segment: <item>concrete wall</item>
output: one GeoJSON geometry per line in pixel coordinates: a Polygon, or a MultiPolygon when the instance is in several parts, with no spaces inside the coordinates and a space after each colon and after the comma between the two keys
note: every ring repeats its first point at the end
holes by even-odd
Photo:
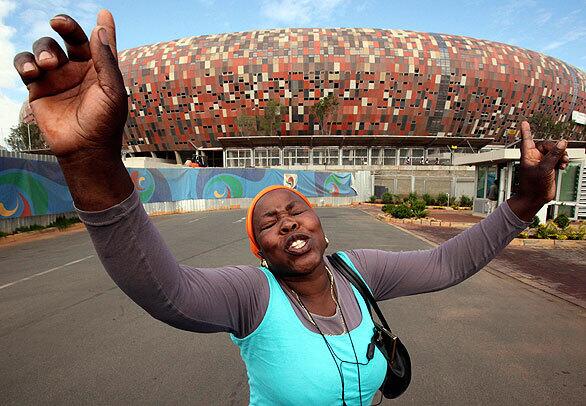
{"type": "Polygon", "coordinates": [[[442,193],[449,193],[450,195],[459,197],[465,195],[470,197],[474,196],[474,181],[475,173],[473,167],[435,166],[415,166],[411,167],[393,167],[374,171],[374,185],[386,187],[389,193],[401,195],[408,194],[414,192],[421,194],[427,193],[431,195],[436,195],[442,193]]]}
{"type": "Polygon", "coordinates": [[[0,150],[0,158],[4,157],[11,158],[27,159],[30,160],[50,162],[57,162],[57,158],[52,155],[32,154],[17,152],[2,150],[0,150]]]}
{"type": "Polygon", "coordinates": [[[33,225],[46,226],[55,221],[58,217],[73,218],[78,216],[75,212],[67,212],[69,213],[53,214],[47,215],[33,216],[18,218],[4,218],[0,219],[0,232],[7,233],[12,233],[16,228],[23,227],[27,227],[33,225]]]}

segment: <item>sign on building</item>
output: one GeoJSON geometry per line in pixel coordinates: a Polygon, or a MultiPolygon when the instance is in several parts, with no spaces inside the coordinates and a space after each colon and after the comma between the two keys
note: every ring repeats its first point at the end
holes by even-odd
{"type": "Polygon", "coordinates": [[[573,111],[572,114],[572,120],[577,123],[582,125],[586,125],[586,113],[584,113],[577,111],[573,111]]]}

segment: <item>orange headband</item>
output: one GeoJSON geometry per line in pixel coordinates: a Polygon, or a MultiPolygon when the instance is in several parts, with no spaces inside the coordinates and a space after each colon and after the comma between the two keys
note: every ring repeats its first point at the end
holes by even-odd
{"type": "Polygon", "coordinates": [[[250,249],[253,254],[259,258],[263,258],[260,255],[260,250],[254,236],[252,221],[252,217],[254,209],[259,200],[265,195],[270,192],[274,190],[283,189],[287,190],[295,194],[301,198],[311,208],[311,204],[307,198],[307,197],[297,190],[287,186],[279,185],[274,185],[265,188],[258,193],[254,198],[248,210],[246,220],[246,228],[250,245],[250,249]]]}

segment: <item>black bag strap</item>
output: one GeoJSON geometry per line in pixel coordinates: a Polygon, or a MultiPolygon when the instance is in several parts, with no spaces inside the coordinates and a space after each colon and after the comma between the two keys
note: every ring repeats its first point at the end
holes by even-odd
{"type": "Polygon", "coordinates": [[[386,320],[370,290],[361,277],[356,274],[356,273],[337,252],[332,255],[328,255],[327,257],[331,264],[355,287],[365,300],[368,309],[372,316],[372,310],[373,308],[383,327],[390,332],[392,332],[386,320]]]}

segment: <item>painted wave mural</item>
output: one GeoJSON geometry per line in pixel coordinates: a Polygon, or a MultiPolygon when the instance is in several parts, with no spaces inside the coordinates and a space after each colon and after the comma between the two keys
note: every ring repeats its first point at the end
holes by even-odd
{"type": "MultiPolygon", "coordinates": [[[[128,171],[142,202],[148,203],[194,199],[213,199],[252,198],[265,187],[277,184],[290,184],[309,197],[355,196],[356,192],[352,187],[352,177],[350,173],[244,168],[129,168],[128,171]]],[[[0,158],[0,218],[10,218],[62,213],[74,211],[73,202],[62,173],[57,163],[13,158],[0,158]]]]}

